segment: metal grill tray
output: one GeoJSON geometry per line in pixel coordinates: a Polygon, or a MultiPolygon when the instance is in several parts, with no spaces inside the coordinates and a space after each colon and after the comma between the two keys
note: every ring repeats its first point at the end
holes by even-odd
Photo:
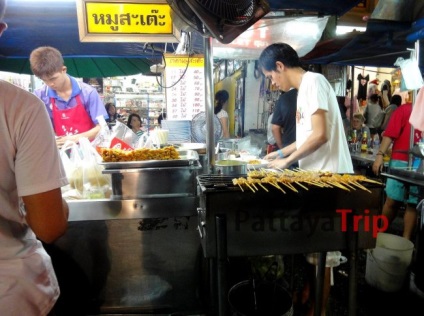
{"type": "MultiPolygon", "coordinates": [[[[246,177],[246,174],[232,175],[223,175],[205,174],[197,176],[197,181],[201,188],[203,192],[212,191],[241,191],[240,187],[232,183],[233,178],[246,177]]],[[[383,184],[372,183],[368,182],[362,182],[361,185],[369,189],[383,186],[383,184]]],[[[333,188],[326,187],[321,189],[337,189],[337,187],[331,187],[333,188]]],[[[271,186],[267,186],[269,190],[277,190],[271,186]]],[[[314,188],[319,189],[318,186],[314,188]]]]}
{"type": "Polygon", "coordinates": [[[99,164],[103,165],[105,169],[124,169],[143,168],[166,167],[171,167],[190,166],[196,164],[199,158],[197,151],[192,150],[178,150],[181,159],[165,160],[149,160],[139,161],[117,162],[100,162],[99,164]]]}
{"type": "Polygon", "coordinates": [[[397,176],[410,178],[422,181],[424,181],[424,174],[416,171],[416,168],[409,167],[399,168],[395,168],[391,167],[388,171],[387,173],[397,176]]]}

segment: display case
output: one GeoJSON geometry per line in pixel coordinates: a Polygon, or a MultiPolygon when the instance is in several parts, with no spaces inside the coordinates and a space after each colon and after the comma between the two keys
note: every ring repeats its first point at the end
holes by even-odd
{"type": "Polygon", "coordinates": [[[166,109],[165,98],[165,93],[159,92],[150,92],[148,93],[135,93],[133,94],[129,93],[115,94],[115,102],[117,110],[121,113],[126,113],[128,114],[135,113],[139,114],[144,124],[147,128],[149,130],[159,125],[158,120],[159,115],[166,109]]]}

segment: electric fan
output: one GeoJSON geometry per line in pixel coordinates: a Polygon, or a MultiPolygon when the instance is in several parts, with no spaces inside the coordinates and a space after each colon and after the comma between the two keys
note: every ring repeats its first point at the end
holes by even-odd
{"type": "Polygon", "coordinates": [[[267,0],[167,0],[173,11],[174,15],[172,18],[174,23],[182,30],[190,31],[194,29],[204,37],[208,37],[212,36],[222,43],[227,44],[233,41],[233,40],[270,11],[270,8],[267,0]]]}
{"type": "MultiPolygon", "coordinates": [[[[206,120],[206,116],[205,112],[200,112],[193,117],[191,124],[191,128],[192,138],[193,142],[200,143],[206,143],[207,127],[206,120]]],[[[222,132],[222,128],[221,123],[217,116],[213,114],[213,120],[214,140],[216,144],[221,137],[222,132]]]]}

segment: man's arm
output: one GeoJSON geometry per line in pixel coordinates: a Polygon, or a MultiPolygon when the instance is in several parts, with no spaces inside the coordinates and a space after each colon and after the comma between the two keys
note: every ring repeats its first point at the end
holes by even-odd
{"type": "Polygon", "coordinates": [[[69,212],[68,206],[65,200],[62,199],[61,189],[57,188],[46,192],[22,197],[25,205],[26,213],[26,221],[39,239],[47,243],[51,243],[64,234],[67,228],[67,223],[69,212]]]}
{"type": "Polygon", "coordinates": [[[223,138],[230,138],[229,129],[229,122],[228,117],[221,117],[220,119],[222,127],[222,130],[223,138]]]}
{"type": "Polygon", "coordinates": [[[380,146],[377,153],[375,157],[375,160],[372,166],[372,169],[375,175],[379,175],[383,169],[384,165],[384,157],[388,151],[389,148],[393,141],[391,138],[383,135],[382,142],[381,140],[380,146]]]}
{"type": "Polygon", "coordinates": [[[275,124],[271,124],[271,128],[273,136],[275,140],[276,144],[280,150],[283,146],[282,139],[282,132],[281,134],[282,129],[281,126],[275,124]]]}

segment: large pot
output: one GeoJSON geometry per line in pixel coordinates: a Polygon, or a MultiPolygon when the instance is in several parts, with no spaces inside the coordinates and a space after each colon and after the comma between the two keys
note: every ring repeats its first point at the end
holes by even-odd
{"type": "Polygon", "coordinates": [[[243,161],[235,160],[218,160],[220,161],[216,161],[215,166],[216,173],[222,175],[233,175],[246,174],[247,172],[247,162],[243,161]]]}

